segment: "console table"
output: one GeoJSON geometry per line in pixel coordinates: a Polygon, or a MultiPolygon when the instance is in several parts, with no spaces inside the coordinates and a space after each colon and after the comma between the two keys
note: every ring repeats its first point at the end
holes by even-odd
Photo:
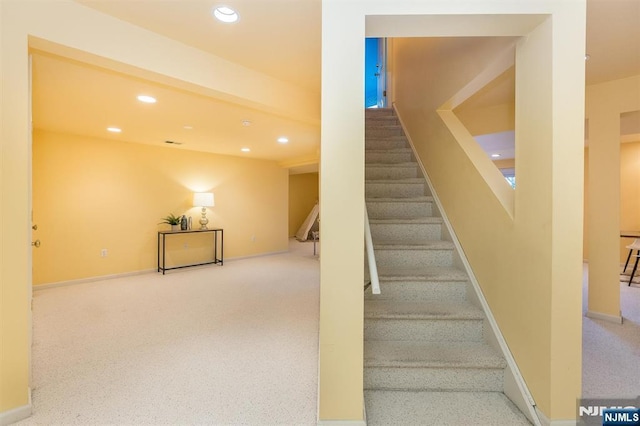
{"type": "Polygon", "coordinates": [[[162,271],[163,276],[167,270],[170,270],[210,264],[216,264],[223,265],[223,229],[208,229],[202,230],[198,229],[196,230],[164,231],[158,231],[158,272],[162,271]],[[213,237],[213,260],[204,262],[183,265],[170,267],[166,267],[166,237],[173,235],[196,234],[200,233],[210,233],[213,237]]]}

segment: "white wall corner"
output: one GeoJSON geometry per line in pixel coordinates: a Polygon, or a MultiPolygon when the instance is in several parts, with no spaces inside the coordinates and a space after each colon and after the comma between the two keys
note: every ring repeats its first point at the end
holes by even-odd
{"type": "Polygon", "coordinates": [[[31,416],[33,411],[32,408],[31,395],[31,391],[29,388],[29,395],[28,404],[0,413],[0,426],[7,426],[14,423],[27,418],[31,416]]]}

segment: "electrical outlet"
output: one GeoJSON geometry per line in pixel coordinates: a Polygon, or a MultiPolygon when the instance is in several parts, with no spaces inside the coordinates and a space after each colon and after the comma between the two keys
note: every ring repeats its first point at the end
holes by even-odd
{"type": "Polygon", "coordinates": [[[106,249],[102,249],[100,253],[100,256],[103,257],[107,257],[108,253],[108,250],[106,249]]]}
{"type": "Polygon", "coordinates": [[[254,242],[256,241],[256,236],[254,235],[251,236],[251,241],[254,242]]]}

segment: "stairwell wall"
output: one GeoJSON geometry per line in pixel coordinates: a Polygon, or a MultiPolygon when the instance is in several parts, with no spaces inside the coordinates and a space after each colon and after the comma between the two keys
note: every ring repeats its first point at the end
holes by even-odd
{"type": "Polygon", "coordinates": [[[584,2],[554,5],[549,11],[553,17],[546,20],[519,41],[516,51],[516,160],[518,164],[518,179],[513,216],[505,209],[478,170],[437,114],[436,109],[451,97],[485,67],[504,45],[504,40],[489,39],[480,48],[466,54],[456,51],[444,59],[434,60],[429,39],[398,39],[394,41],[395,98],[396,106],[458,237],[485,296],[539,409],[551,420],[575,419],[575,399],[580,396],[581,378],[581,304],[583,137],[584,89],[584,19],[584,2]]]}

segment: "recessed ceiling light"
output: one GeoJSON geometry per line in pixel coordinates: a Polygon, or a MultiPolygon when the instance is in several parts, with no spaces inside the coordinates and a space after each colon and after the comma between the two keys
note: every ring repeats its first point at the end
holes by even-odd
{"type": "Polygon", "coordinates": [[[193,128],[193,126],[188,125],[184,125],[183,128],[187,130],[192,130],[193,128]]]}
{"type": "Polygon", "coordinates": [[[107,131],[115,133],[120,133],[122,130],[120,128],[114,127],[109,127],[108,126],[107,131]]]}
{"type": "Polygon", "coordinates": [[[140,101],[146,103],[156,103],[156,99],[154,97],[147,95],[140,95],[136,98],[140,101]]]}
{"type": "Polygon", "coordinates": [[[218,6],[213,9],[213,16],[222,22],[228,23],[232,23],[238,21],[239,17],[238,13],[234,10],[226,6],[218,6]]]}
{"type": "Polygon", "coordinates": [[[251,126],[252,122],[249,120],[242,120],[242,125],[246,127],[251,126]]]}
{"type": "Polygon", "coordinates": [[[245,152],[250,152],[250,148],[245,147],[240,149],[242,150],[240,151],[245,152]]]}
{"type": "Polygon", "coordinates": [[[492,159],[493,158],[497,158],[501,157],[501,154],[495,153],[496,154],[491,154],[492,159]]]}
{"type": "Polygon", "coordinates": [[[277,139],[278,142],[284,144],[288,143],[289,141],[290,140],[286,137],[281,137],[277,139]]]}

